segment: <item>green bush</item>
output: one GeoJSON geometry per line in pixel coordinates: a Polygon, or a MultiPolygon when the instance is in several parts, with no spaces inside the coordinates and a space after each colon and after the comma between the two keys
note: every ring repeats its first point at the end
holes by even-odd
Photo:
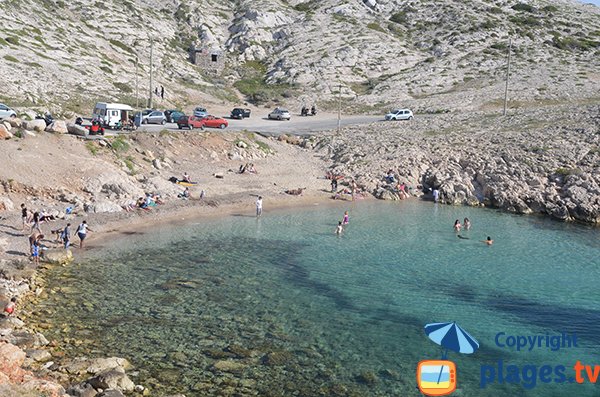
{"type": "Polygon", "coordinates": [[[125,51],[133,54],[134,53],[132,49],[128,46],[122,42],[118,40],[113,39],[109,39],[110,44],[125,51]]]}
{"type": "Polygon", "coordinates": [[[19,38],[16,36],[10,36],[5,39],[9,44],[18,45],[19,45],[19,38]]]}
{"type": "Polygon", "coordinates": [[[19,61],[18,59],[10,55],[5,55],[4,58],[5,59],[8,61],[16,63],[20,62],[19,61]]]}
{"type": "Polygon", "coordinates": [[[405,11],[402,11],[395,13],[390,17],[390,21],[400,24],[403,24],[407,22],[408,20],[407,12],[405,11]]]}
{"type": "Polygon", "coordinates": [[[368,23],[367,26],[370,29],[375,30],[381,32],[385,32],[385,31],[379,24],[375,22],[370,22],[372,23],[368,23]]]}
{"type": "Polygon", "coordinates": [[[123,135],[120,135],[116,138],[115,138],[111,144],[111,147],[117,152],[125,152],[129,150],[130,146],[126,139],[123,135]]]}
{"type": "Polygon", "coordinates": [[[114,82],[113,85],[122,92],[125,93],[132,93],[133,91],[133,89],[126,83],[118,82],[114,82]]]}
{"type": "Polygon", "coordinates": [[[558,8],[554,6],[550,5],[543,7],[542,10],[548,13],[553,13],[558,11],[558,8]]]}
{"type": "Polygon", "coordinates": [[[541,25],[541,23],[539,19],[532,16],[514,16],[509,19],[513,23],[524,26],[536,27],[541,25]]]}
{"type": "Polygon", "coordinates": [[[517,3],[511,7],[513,10],[518,11],[533,12],[534,10],[534,9],[531,5],[524,3],[517,3]]]}
{"type": "Polygon", "coordinates": [[[497,7],[492,7],[488,9],[489,12],[493,14],[502,14],[503,12],[501,8],[497,7]]]}
{"type": "Polygon", "coordinates": [[[106,66],[100,66],[100,68],[99,69],[109,74],[112,74],[113,73],[112,69],[106,66]]]}

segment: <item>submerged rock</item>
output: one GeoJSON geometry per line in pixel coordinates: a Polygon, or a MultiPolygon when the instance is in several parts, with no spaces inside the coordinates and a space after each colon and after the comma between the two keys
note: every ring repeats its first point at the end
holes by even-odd
{"type": "Polygon", "coordinates": [[[240,362],[227,360],[220,360],[222,361],[217,361],[213,366],[214,369],[225,372],[239,373],[245,370],[247,366],[246,364],[240,362]]]}
{"type": "Polygon", "coordinates": [[[74,258],[71,250],[57,249],[52,249],[44,252],[43,261],[48,263],[53,264],[61,265],[70,263],[74,258]]]}

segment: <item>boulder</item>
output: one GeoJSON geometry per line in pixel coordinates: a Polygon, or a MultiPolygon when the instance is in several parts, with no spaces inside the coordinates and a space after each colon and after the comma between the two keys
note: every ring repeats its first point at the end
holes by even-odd
{"type": "Polygon", "coordinates": [[[46,128],[46,124],[44,120],[40,119],[33,119],[35,120],[24,121],[23,123],[23,127],[27,130],[39,132],[43,132],[46,128]]]}
{"type": "Polygon", "coordinates": [[[91,204],[85,205],[84,208],[86,212],[101,213],[109,213],[120,212],[124,209],[118,204],[110,201],[103,200],[91,204]]]}
{"type": "Polygon", "coordinates": [[[100,373],[94,377],[88,380],[87,382],[96,389],[116,389],[121,390],[126,392],[130,392],[134,390],[135,385],[128,376],[127,376],[122,368],[115,368],[100,373]]]}
{"type": "Polygon", "coordinates": [[[161,170],[162,168],[162,167],[161,163],[159,159],[154,159],[152,160],[152,164],[157,170],[161,170]]]}
{"type": "Polygon", "coordinates": [[[95,375],[108,370],[116,368],[128,369],[131,368],[131,364],[125,358],[115,357],[111,357],[107,358],[100,358],[94,359],[90,361],[87,367],[87,372],[95,375]]]}
{"type": "Polygon", "coordinates": [[[40,362],[44,362],[50,360],[52,357],[50,353],[46,350],[40,349],[27,349],[26,351],[27,357],[32,359],[33,361],[40,362]]]}
{"type": "Polygon", "coordinates": [[[13,128],[19,128],[22,126],[22,122],[20,118],[9,118],[8,121],[13,128]]]}
{"type": "Polygon", "coordinates": [[[69,134],[71,134],[79,136],[83,136],[85,137],[89,135],[89,131],[85,128],[79,125],[71,123],[67,123],[67,130],[69,134]]]}
{"type": "Polygon", "coordinates": [[[12,201],[7,197],[0,197],[0,211],[13,211],[14,209],[14,205],[12,201]]]}
{"type": "Polygon", "coordinates": [[[52,249],[45,251],[42,258],[44,262],[52,264],[61,265],[70,263],[74,259],[71,250],[57,249],[52,249]]]}
{"type": "Polygon", "coordinates": [[[5,374],[12,380],[21,380],[24,374],[24,372],[21,367],[24,362],[26,357],[26,353],[18,347],[9,343],[0,344],[0,372],[5,374]]]}
{"type": "Polygon", "coordinates": [[[71,396],[76,397],[93,397],[97,396],[98,393],[90,384],[84,383],[83,384],[75,385],[68,388],[66,392],[71,396]]]}
{"type": "Polygon", "coordinates": [[[13,135],[9,130],[3,122],[1,125],[0,123],[0,140],[12,139],[13,135]]]}
{"type": "Polygon", "coordinates": [[[237,361],[225,360],[221,360],[216,362],[213,366],[213,368],[219,371],[226,372],[237,373],[242,372],[245,368],[246,370],[246,364],[237,361]]]}
{"type": "Polygon", "coordinates": [[[65,121],[61,120],[56,120],[53,122],[48,126],[44,129],[48,132],[62,134],[66,134],[68,131],[65,121]]]}
{"type": "Polygon", "coordinates": [[[31,377],[32,378],[26,380],[22,385],[24,389],[34,390],[41,393],[39,395],[43,396],[52,397],[63,397],[65,394],[65,389],[60,385],[54,382],[42,379],[35,378],[31,377]]]}

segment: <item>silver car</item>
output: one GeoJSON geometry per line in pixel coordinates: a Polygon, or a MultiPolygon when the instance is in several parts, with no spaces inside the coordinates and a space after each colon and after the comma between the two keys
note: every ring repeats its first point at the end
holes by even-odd
{"type": "Polygon", "coordinates": [[[3,104],[0,104],[0,119],[11,118],[17,117],[16,116],[16,112],[7,106],[3,104]]]}
{"type": "Polygon", "coordinates": [[[283,120],[288,120],[288,122],[291,118],[291,116],[288,110],[283,108],[275,108],[272,112],[268,114],[268,119],[283,120]]]}
{"type": "Polygon", "coordinates": [[[413,114],[411,110],[409,109],[394,109],[389,112],[389,113],[385,115],[385,120],[412,120],[413,118],[413,114]]]}
{"type": "Polygon", "coordinates": [[[162,124],[164,125],[167,121],[167,119],[163,111],[155,111],[145,116],[143,116],[142,121],[143,124],[162,124]]]}

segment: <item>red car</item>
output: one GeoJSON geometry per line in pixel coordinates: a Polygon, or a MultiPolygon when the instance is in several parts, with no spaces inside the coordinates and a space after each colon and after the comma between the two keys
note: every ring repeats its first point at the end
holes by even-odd
{"type": "Polygon", "coordinates": [[[225,119],[217,117],[211,115],[207,115],[202,119],[206,127],[216,128],[220,128],[223,129],[227,127],[229,123],[225,119]]]}
{"type": "Polygon", "coordinates": [[[186,115],[182,116],[177,120],[177,124],[179,129],[187,128],[191,130],[195,128],[204,129],[205,123],[203,119],[198,117],[192,116],[184,116],[186,115]]]}

